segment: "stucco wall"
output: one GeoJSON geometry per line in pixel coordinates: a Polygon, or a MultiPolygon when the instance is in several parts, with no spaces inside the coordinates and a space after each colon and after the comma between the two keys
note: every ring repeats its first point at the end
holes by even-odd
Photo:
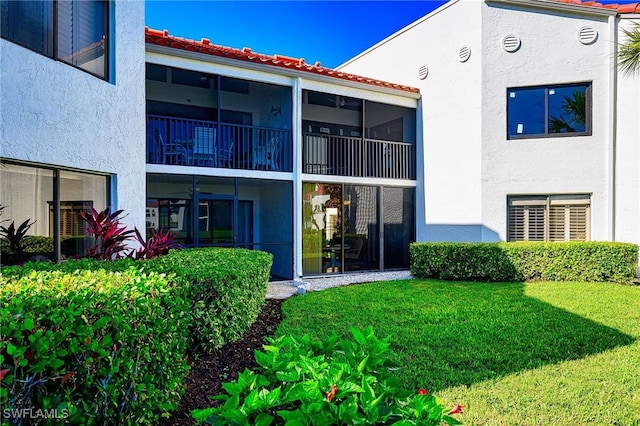
{"type": "MultiPolygon", "coordinates": [[[[616,210],[617,214],[615,224],[616,240],[632,242],[640,245],[640,72],[632,76],[619,75],[618,84],[617,107],[617,123],[616,144],[617,148],[616,167],[616,210]]],[[[631,28],[634,22],[639,23],[640,17],[633,19],[620,19],[620,29],[631,28]]],[[[626,39],[620,30],[619,42],[624,43],[626,39]]]]}
{"type": "Polygon", "coordinates": [[[610,11],[558,5],[552,9],[473,0],[454,0],[343,65],[343,70],[418,87],[421,91],[424,156],[424,173],[419,175],[417,199],[417,240],[482,241],[506,240],[507,222],[507,195],[591,193],[591,239],[640,242],[640,173],[638,167],[640,156],[640,102],[638,77],[618,77],[617,108],[614,93],[616,77],[612,60],[615,22],[630,27],[630,19],[615,19],[610,11]],[[507,140],[507,88],[572,83],[592,82],[592,134],[588,136],[507,140]],[[584,45],[578,41],[578,30],[587,24],[599,32],[596,42],[584,45]],[[515,34],[522,40],[520,49],[510,54],[501,47],[506,34],[515,34]],[[459,62],[458,51],[464,45],[471,47],[471,58],[465,63],[459,62]],[[417,69],[421,64],[430,67],[427,78],[419,81],[417,69]],[[616,171],[615,200],[611,176],[614,166],[616,171]],[[615,142],[617,152],[615,164],[610,155],[615,142]]]}
{"type": "Polygon", "coordinates": [[[0,78],[0,100],[2,105],[1,126],[1,155],[9,159],[24,160],[36,163],[113,174],[115,178],[117,194],[113,207],[125,210],[129,214],[124,221],[127,225],[145,229],[145,173],[144,32],[144,1],[118,1],[114,4],[115,32],[112,28],[115,50],[114,69],[115,75],[110,83],[80,70],[30,51],[5,40],[0,40],[0,60],[2,64],[0,78]]]}
{"type": "Polygon", "coordinates": [[[482,117],[482,215],[484,224],[495,231],[501,241],[506,239],[507,194],[565,194],[591,193],[591,240],[609,240],[609,171],[608,158],[610,122],[609,79],[612,66],[609,56],[611,38],[607,16],[580,15],[554,10],[537,9],[485,3],[482,11],[484,56],[482,72],[483,100],[482,117]],[[506,132],[507,89],[525,86],[561,84],[592,81],[592,107],[593,127],[592,136],[538,138],[507,140],[506,132]],[[598,31],[598,39],[591,45],[580,44],[576,33],[583,25],[590,25],[598,31]],[[521,48],[512,54],[502,49],[502,40],[508,34],[517,35],[521,40],[521,48]]]}
{"type": "Polygon", "coordinates": [[[424,154],[418,158],[418,186],[416,190],[417,216],[417,239],[423,241],[452,240],[464,241],[481,239],[483,233],[481,203],[481,68],[482,52],[480,18],[482,2],[461,0],[451,2],[365,52],[343,66],[345,71],[420,88],[422,97],[421,120],[422,136],[418,144],[424,154]],[[471,57],[465,62],[460,62],[459,53],[463,45],[471,48],[471,57]],[[422,81],[417,70],[423,65],[428,67],[428,76],[422,81]]]}

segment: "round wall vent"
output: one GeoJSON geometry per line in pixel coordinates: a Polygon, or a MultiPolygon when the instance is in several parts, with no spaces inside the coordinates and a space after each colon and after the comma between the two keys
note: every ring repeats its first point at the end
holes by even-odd
{"type": "Polygon", "coordinates": [[[424,80],[428,75],[428,71],[429,73],[428,67],[424,65],[423,65],[421,66],[420,66],[418,71],[418,75],[421,80],[424,80]]]}
{"type": "Polygon", "coordinates": [[[469,59],[471,55],[471,51],[470,47],[466,46],[464,46],[460,49],[459,54],[459,58],[460,62],[465,62],[469,59]]]}
{"type": "Polygon", "coordinates": [[[521,41],[518,36],[517,36],[513,34],[508,34],[503,38],[502,43],[503,49],[508,52],[513,52],[517,51],[520,47],[521,45],[521,41]]]}
{"type": "Polygon", "coordinates": [[[598,33],[596,29],[590,26],[582,26],[578,31],[577,35],[578,39],[582,44],[586,45],[594,43],[597,39],[598,33]]]}

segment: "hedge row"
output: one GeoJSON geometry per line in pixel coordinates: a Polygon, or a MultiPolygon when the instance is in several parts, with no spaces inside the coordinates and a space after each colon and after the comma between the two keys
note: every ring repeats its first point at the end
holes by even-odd
{"type": "Polygon", "coordinates": [[[182,395],[188,351],[209,352],[241,337],[255,320],[264,302],[272,258],[269,253],[239,249],[206,248],[174,251],[165,256],[143,261],[125,259],[109,262],[86,259],[69,261],[56,265],[45,262],[29,263],[19,267],[2,268],[0,278],[0,361],[2,372],[0,406],[15,409],[35,407],[41,410],[57,409],[74,424],[110,424],[155,423],[162,414],[174,410],[182,395]]]}
{"type": "Polygon", "coordinates": [[[411,271],[414,276],[421,278],[435,278],[449,280],[460,280],[505,282],[522,281],[584,281],[629,283],[634,279],[638,266],[638,246],[634,244],[611,242],[524,242],[512,243],[503,242],[499,243],[413,243],[410,247],[411,271]]]}
{"type": "Polygon", "coordinates": [[[185,357],[189,322],[188,314],[189,304],[184,291],[165,277],[154,273],[144,274],[132,268],[126,272],[88,271],[64,272],[36,271],[17,279],[0,278],[0,320],[2,324],[2,352],[0,359],[5,375],[0,389],[3,408],[14,410],[36,408],[45,412],[58,409],[57,415],[72,424],[102,424],[151,423],[158,420],[160,414],[175,409],[183,392],[184,379],[188,369],[185,357]]]}

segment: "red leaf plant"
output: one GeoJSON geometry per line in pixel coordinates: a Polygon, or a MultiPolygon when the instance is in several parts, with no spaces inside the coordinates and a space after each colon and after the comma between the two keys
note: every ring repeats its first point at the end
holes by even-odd
{"type": "Polygon", "coordinates": [[[335,385],[333,385],[330,391],[327,392],[327,400],[330,402],[334,400],[337,392],[337,386],[335,385]]]}
{"type": "Polygon", "coordinates": [[[163,233],[162,229],[159,230],[151,229],[151,236],[145,241],[137,228],[135,228],[135,238],[141,246],[141,248],[134,252],[130,252],[130,257],[137,259],[148,259],[167,254],[172,249],[181,249],[182,245],[176,242],[175,239],[178,234],[169,230],[163,233]]]}
{"type": "Polygon", "coordinates": [[[94,245],[88,249],[87,257],[104,260],[109,260],[123,257],[123,253],[126,249],[126,242],[132,238],[133,230],[127,230],[125,226],[121,226],[119,216],[123,213],[123,209],[111,213],[109,208],[99,212],[92,207],[90,212],[78,212],[79,216],[87,225],[85,231],[94,238],[94,245]]]}
{"type": "Polygon", "coordinates": [[[452,414],[456,414],[463,413],[463,406],[459,404],[458,404],[451,410],[450,410],[448,414],[450,415],[452,414]]]}

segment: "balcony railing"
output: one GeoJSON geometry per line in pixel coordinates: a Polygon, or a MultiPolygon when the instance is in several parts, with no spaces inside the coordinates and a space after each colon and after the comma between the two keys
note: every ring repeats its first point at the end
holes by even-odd
{"type": "MultiPolygon", "coordinates": [[[[147,115],[147,163],[252,170],[292,171],[292,131],[249,126],[228,124],[211,121],[185,119],[155,115],[147,115]]],[[[407,143],[305,133],[303,137],[302,156],[302,173],[415,180],[415,144],[407,143]]]]}
{"type": "Polygon", "coordinates": [[[266,170],[292,172],[292,142],[291,131],[250,126],[220,123],[212,121],[194,120],[154,115],[147,115],[147,162],[153,164],[163,164],[187,166],[213,167],[235,169],[266,170]]]}
{"type": "Polygon", "coordinates": [[[361,177],[371,177],[397,179],[415,179],[415,144],[379,140],[323,135],[325,134],[303,134],[303,173],[361,177]]]}

